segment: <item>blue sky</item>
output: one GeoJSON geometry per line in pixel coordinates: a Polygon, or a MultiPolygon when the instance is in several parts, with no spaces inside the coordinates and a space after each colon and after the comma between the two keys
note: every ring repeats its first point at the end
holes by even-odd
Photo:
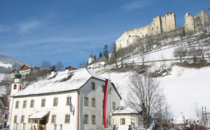
{"type": "Polygon", "coordinates": [[[164,16],[167,12],[171,11],[175,12],[177,26],[182,26],[184,23],[184,17],[187,12],[189,12],[193,15],[199,13],[202,9],[207,10],[208,6],[210,9],[210,0],[131,0],[0,0],[0,54],[6,55],[33,65],[39,66],[43,60],[49,61],[52,65],[60,61],[64,64],[64,68],[70,65],[78,67],[83,61],[87,62],[88,58],[91,53],[98,57],[100,51],[102,51],[105,44],[109,46],[126,30],[150,24],[153,18],[159,15],[164,16]]]}

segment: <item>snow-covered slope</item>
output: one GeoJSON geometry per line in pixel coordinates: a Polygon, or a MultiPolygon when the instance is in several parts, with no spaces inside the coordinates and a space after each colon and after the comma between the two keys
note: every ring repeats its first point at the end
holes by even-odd
{"type": "Polygon", "coordinates": [[[8,67],[12,68],[12,65],[10,64],[5,64],[0,62],[0,66],[1,66],[5,68],[10,68],[8,67]]]}
{"type": "MultiPolygon", "coordinates": [[[[164,77],[158,78],[161,83],[161,87],[163,87],[164,91],[164,93],[171,108],[172,115],[173,115],[175,120],[181,117],[181,111],[186,116],[190,118],[191,117],[195,117],[195,112],[191,109],[196,105],[194,104],[198,103],[199,107],[206,106],[208,111],[209,109],[210,111],[210,104],[208,100],[209,98],[210,86],[209,74],[210,76],[210,67],[203,68],[199,69],[192,69],[174,66],[172,70],[171,75],[164,77]]],[[[107,78],[111,77],[109,78],[114,82],[120,93],[123,99],[127,98],[129,79],[132,75],[134,73],[130,72],[120,73],[115,73],[111,72],[113,73],[104,73],[100,75],[107,78]]]]}
{"type": "Polygon", "coordinates": [[[32,66],[28,64],[21,61],[15,59],[11,57],[3,55],[0,54],[0,73],[4,73],[7,72],[7,73],[12,71],[13,69],[17,69],[18,68],[19,69],[22,65],[26,64],[24,65],[32,66]]]}

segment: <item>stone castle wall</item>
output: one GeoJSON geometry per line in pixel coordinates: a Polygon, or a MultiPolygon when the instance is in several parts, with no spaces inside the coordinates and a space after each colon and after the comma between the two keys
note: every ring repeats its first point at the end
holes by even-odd
{"type": "Polygon", "coordinates": [[[185,18],[185,23],[182,29],[176,29],[176,24],[175,13],[173,12],[169,12],[164,16],[160,16],[160,15],[154,18],[150,25],[148,25],[141,27],[129,30],[124,32],[116,41],[116,51],[127,47],[134,44],[139,43],[139,41],[144,41],[144,43],[148,40],[144,40],[149,38],[146,37],[160,38],[167,35],[167,36],[178,35],[182,35],[183,31],[187,32],[194,31],[196,26],[195,27],[196,24],[200,26],[200,25],[204,25],[208,23],[209,23],[209,19],[208,14],[206,11],[203,10],[194,17],[191,15],[186,15],[185,18]]]}

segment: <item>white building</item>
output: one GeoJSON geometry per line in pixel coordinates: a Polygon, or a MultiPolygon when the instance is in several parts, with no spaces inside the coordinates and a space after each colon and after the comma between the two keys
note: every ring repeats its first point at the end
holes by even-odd
{"type": "Polygon", "coordinates": [[[122,107],[119,108],[113,112],[112,117],[112,124],[116,126],[117,129],[118,127],[118,130],[128,130],[129,126],[129,124],[132,129],[133,130],[144,130],[143,124],[143,120],[142,115],[141,115],[135,110],[129,107],[124,108],[122,107]]]}
{"type": "Polygon", "coordinates": [[[37,67],[33,67],[25,65],[23,65],[20,69],[16,70],[18,69],[14,69],[11,73],[10,71],[11,77],[13,80],[15,78],[15,74],[16,74],[18,70],[19,72],[22,76],[24,76],[28,74],[36,71],[40,69],[37,67]]]}
{"type": "Polygon", "coordinates": [[[86,66],[90,69],[94,68],[98,68],[105,67],[107,64],[107,59],[105,57],[101,57],[97,59],[94,59],[93,55],[92,57],[92,53],[89,57],[88,62],[88,66],[86,66]]]}
{"type": "MultiPolygon", "coordinates": [[[[11,94],[9,109],[9,116],[10,130],[30,130],[42,126],[43,130],[65,130],[69,129],[74,130],[95,130],[99,128],[103,130],[103,101],[104,95],[103,88],[105,84],[105,79],[85,69],[80,69],[78,70],[68,70],[54,74],[50,77],[34,83],[30,85],[23,89],[20,78],[20,75],[15,75],[15,82],[11,86],[11,94]]],[[[121,97],[117,91],[114,84],[111,82],[110,86],[108,106],[108,113],[120,106],[121,97]]]]}

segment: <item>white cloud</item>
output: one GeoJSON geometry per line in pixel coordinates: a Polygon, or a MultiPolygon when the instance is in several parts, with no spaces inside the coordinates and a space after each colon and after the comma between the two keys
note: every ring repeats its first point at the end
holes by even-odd
{"type": "Polygon", "coordinates": [[[19,32],[22,33],[27,33],[32,31],[38,27],[39,25],[40,27],[41,22],[36,20],[30,20],[32,21],[23,22],[19,24],[18,23],[19,32]]]}
{"type": "Polygon", "coordinates": [[[121,8],[126,11],[129,11],[141,8],[143,8],[148,5],[148,0],[147,2],[145,1],[136,1],[129,3],[122,6],[121,8]]]}

